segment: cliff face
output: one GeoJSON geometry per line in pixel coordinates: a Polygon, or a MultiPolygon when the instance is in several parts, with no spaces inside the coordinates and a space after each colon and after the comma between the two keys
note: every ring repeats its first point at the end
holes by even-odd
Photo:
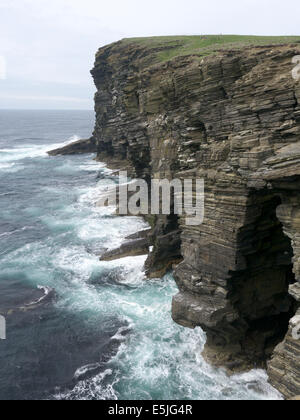
{"type": "Polygon", "coordinates": [[[172,45],[150,47],[134,42],[122,41],[99,50],[92,73],[97,89],[95,98],[96,124],[94,135],[97,145],[98,158],[118,168],[129,168],[131,173],[140,178],[205,178],[205,220],[201,226],[187,226],[184,218],[174,216],[157,216],[151,220],[155,241],[153,251],[149,256],[146,265],[148,276],[159,276],[176,263],[175,276],[179,291],[173,302],[173,319],[181,325],[193,328],[200,325],[207,333],[207,343],[204,355],[213,364],[226,367],[231,371],[241,370],[256,366],[263,366],[272,357],[269,366],[270,381],[288,398],[300,394],[300,341],[292,335],[295,318],[300,315],[300,125],[300,83],[292,78],[292,57],[300,54],[300,48],[295,45],[249,47],[235,50],[222,49],[204,57],[198,55],[182,56],[160,64],[156,58],[159,53],[172,50],[172,45]]]}

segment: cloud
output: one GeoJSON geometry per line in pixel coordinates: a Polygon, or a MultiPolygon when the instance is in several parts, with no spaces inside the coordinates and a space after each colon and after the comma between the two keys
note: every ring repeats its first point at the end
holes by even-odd
{"type": "Polygon", "coordinates": [[[93,97],[95,89],[92,85],[92,81],[90,84],[55,83],[51,82],[35,81],[26,80],[14,77],[10,77],[4,81],[0,81],[0,108],[4,109],[16,107],[18,109],[26,108],[35,109],[41,108],[50,109],[93,109],[93,97]]]}
{"type": "Polygon", "coordinates": [[[30,101],[49,101],[62,102],[83,103],[89,103],[91,99],[86,99],[74,97],[54,96],[45,96],[23,95],[14,95],[0,94],[0,99],[7,99],[11,100],[12,99],[18,101],[20,100],[25,101],[23,100],[30,101]]]}
{"type": "Polygon", "coordinates": [[[5,80],[7,77],[7,68],[6,61],[5,57],[1,56],[0,57],[0,80],[5,80]]]}
{"type": "MultiPolygon", "coordinates": [[[[0,70],[1,78],[0,92],[7,94],[15,94],[9,80],[22,81],[23,87],[29,87],[20,94],[29,97],[71,97],[92,100],[94,87],[90,74],[96,51],[100,47],[124,37],[164,35],[231,33],[270,35],[298,34],[299,28],[300,0],[245,0],[241,2],[234,0],[211,0],[207,2],[199,0],[154,0],[150,2],[141,0],[112,0],[108,2],[96,0],[0,0],[0,55],[6,58],[9,65],[7,80],[3,80],[3,76],[6,72],[0,70]],[[72,85],[73,92],[53,91],[49,87],[51,83],[72,85]],[[33,82],[39,82],[46,87],[39,92],[30,90],[33,82]]],[[[64,103],[68,106],[71,101],[58,101],[59,106],[64,103]]]]}

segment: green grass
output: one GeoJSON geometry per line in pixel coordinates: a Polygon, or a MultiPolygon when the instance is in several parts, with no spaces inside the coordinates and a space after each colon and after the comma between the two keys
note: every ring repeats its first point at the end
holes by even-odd
{"type": "Polygon", "coordinates": [[[186,55],[193,55],[204,56],[209,55],[220,49],[237,49],[249,46],[285,44],[289,44],[300,43],[300,36],[283,36],[279,37],[267,36],[250,36],[228,35],[204,35],[200,36],[170,36],[160,37],[138,38],[130,38],[122,40],[123,43],[130,44],[134,43],[151,48],[166,48],[156,54],[158,62],[164,62],[170,60],[175,57],[186,55]]]}

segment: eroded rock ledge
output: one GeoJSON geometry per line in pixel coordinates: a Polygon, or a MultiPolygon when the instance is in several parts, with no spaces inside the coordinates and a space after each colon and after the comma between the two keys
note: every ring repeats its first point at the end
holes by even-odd
{"type": "Polygon", "coordinates": [[[292,78],[292,56],[300,54],[299,45],[250,47],[239,50],[220,50],[206,57],[192,56],[178,57],[170,61],[159,64],[155,58],[156,50],[138,43],[122,41],[99,50],[92,73],[97,89],[95,99],[96,123],[94,135],[99,159],[126,163],[134,175],[149,181],[150,177],[163,178],[205,178],[205,220],[201,226],[186,226],[184,218],[160,216],[153,218],[154,246],[145,266],[150,276],[160,275],[175,262],[182,261],[174,272],[179,291],[173,302],[173,319],[186,327],[202,326],[208,338],[204,356],[217,366],[224,366],[231,372],[269,364],[270,381],[289,399],[300,394],[300,342],[292,337],[291,320],[300,315],[299,300],[295,294],[295,285],[300,279],[300,84],[292,78]]]}
{"type": "Polygon", "coordinates": [[[95,139],[92,137],[93,138],[80,140],[71,143],[61,148],[49,151],[48,153],[50,156],[67,155],[82,154],[91,153],[95,153],[97,150],[95,139]]]}

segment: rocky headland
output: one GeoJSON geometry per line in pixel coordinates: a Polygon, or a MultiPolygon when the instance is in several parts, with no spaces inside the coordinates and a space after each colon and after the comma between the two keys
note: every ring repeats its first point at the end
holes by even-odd
{"type": "Polygon", "coordinates": [[[300,54],[299,39],[274,39],[219,37],[167,37],[163,38],[124,40],[99,49],[92,74],[97,88],[95,99],[96,123],[92,140],[97,152],[97,158],[115,168],[130,170],[130,174],[149,182],[151,178],[170,179],[203,178],[205,182],[205,216],[203,225],[187,226],[184,218],[176,215],[156,216],[151,219],[153,246],[146,262],[146,271],[149,277],[159,277],[173,266],[179,291],[173,300],[172,312],[174,321],[188,328],[202,327],[208,335],[204,356],[209,362],[233,372],[268,366],[270,381],[286,398],[294,398],[300,394],[300,340],[293,334],[300,314],[300,82],[292,77],[293,57],[300,54]]]}
{"type": "Polygon", "coordinates": [[[69,144],[61,148],[49,151],[48,153],[50,156],[67,155],[82,154],[91,153],[95,153],[97,150],[95,142],[93,138],[89,139],[85,139],[76,141],[69,144]]]}

